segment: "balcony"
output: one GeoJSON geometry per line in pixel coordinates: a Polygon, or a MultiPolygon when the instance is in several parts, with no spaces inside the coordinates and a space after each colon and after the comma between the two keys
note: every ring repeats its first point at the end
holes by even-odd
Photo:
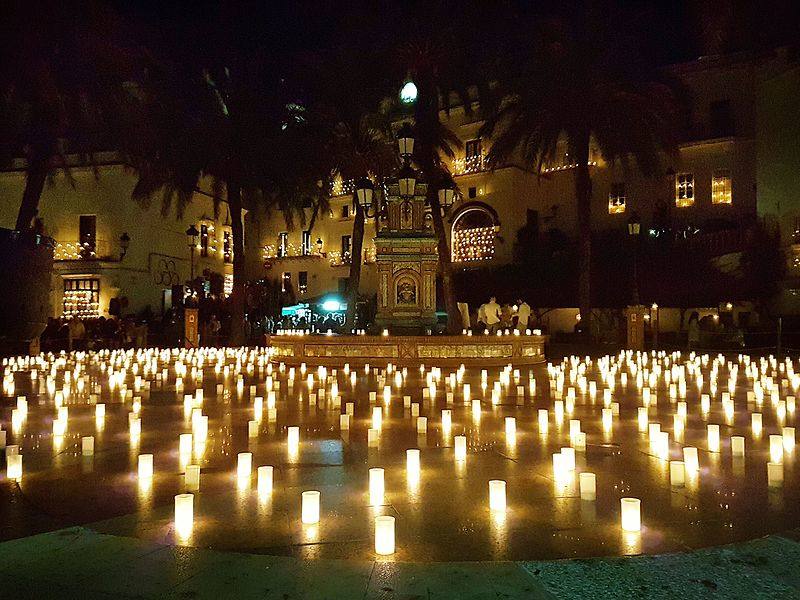
{"type": "Polygon", "coordinates": [[[55,240],[54,260],[59,261],[119,261],[121,251],[119,247],[119,242],[112,242],[108,240],[97,240],[93,243],[87,242],[82,243],[77,240],[55,240]]]}
{"type": "Polygon", "coordinates": [[[455,176],[473,174],[479,173],[487,170],[486,160],[484,154],[478,154],[480,155],[466,156],[463,158],[456,158],[453,162],[453,175],[455,176]]]}

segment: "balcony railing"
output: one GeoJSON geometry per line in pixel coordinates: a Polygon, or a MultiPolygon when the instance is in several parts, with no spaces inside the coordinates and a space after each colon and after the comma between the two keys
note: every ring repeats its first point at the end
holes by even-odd
{"type": "Polygon", "coordinates": [[[462,175],[478,173],[485,171],[487,167],[484,153],[479,155],[461,157],[453,160],[453,175],[462,175]]]}
{"type": "Polygon", "coordinates": [[[108,240],[97,240],[92,243],[88,242],[82,242],[75,240],[57,240],[54,252],[54,260],[59,261],[80,261],[84,260],[101,261],[118,260],[121,250],[114,244],[108,240]]]}

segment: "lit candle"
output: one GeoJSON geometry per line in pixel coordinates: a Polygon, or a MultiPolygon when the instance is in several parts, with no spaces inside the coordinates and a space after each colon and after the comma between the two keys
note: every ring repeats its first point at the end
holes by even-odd
{"type": "Polygon", "coordinates": [[[138,458],[138,475],[140,479],[148,479],[152,478],[154,472],[153,463],[153,454],[140,454],[138,458]]]}
{"type": "Polygon", "coordinates": [[[392,555],[395,551],[395,518],[391,516],[377,516],[375,519],[375,552],[379,555],[392,555]]]}
{"type": "Polygon", "coordinates": [[[379,506],[384,504],[384,493],[385,489],[384,476],[384,468],[371,468],[369,471],[369,490],[370,504],[373,506],[379,506]]]}
{"type": "Polygon", "coordinates": [[[295,451],[299,446],[300,435],[299,432],[299,426],[289,426],[287,429],[287,445],[290,451],[295,451]]]}
{"type": "Polygon", "coordinates": [[[715,424],[709,424],[707,427],[708,448],[710,452],[719,452],[720,448],[720,438],[719,425],[715,424]]]}
{"type": "Polygon", "coordinates": [[[186,466],[184,481],[185,479],[185,486],[188,490],[195,491],[199,491],[200,487],[200,466],[195,464],[190,464],[186,466]]]}
{"type": "Polygon", "coordinates": [[[302,500],[301,505],[301,521],[305,524],[314,524],[320,521],[320,491],[304,491],[301,496],[302,500]]]}
{"type": "Polygon", "coordinates": [[[506,510],[506,482],[503,480],[489,480],[489,507],[491,511],[498,512],[502,512],[506,510]]]}
{"type": "Polygon", "coordinates": [[[775,488],[781,487],[783,483],[783,463],[769,462],[767,464],[768,483],[768,487],[775,488]]]}
{"type": "Polygon", "coordinates": [[[770,449],[770,459],[772,463],[781,464],[783,461],[783,439],[782,435],[769,435],[770,449]]]}
{"type": "Polygon", "coordinates": [[[427,432],[427,417],[419,416],[417,419],[417,432],[423,434],[427,432]]]}
{"type": "Polygon", "coordinates": [[[745,438],[742,436],[731,436],[731,445],[732,455],[735,457],[743,457],[745,454],[745,438]]]}
{"type": "Polygon", "coordinates": [[[248,452],[243,452],[238,454],[237,459],[237,478],[241,481],[250,479],[252,468],[252,453],[248,452]]]}
{"type": "Polygon", "coordinates": [[[680,487],[685,484],[685,466],[683,461],[670,461],[670,482],[672,486],[680,487]]]}
{"type": "Polygon", "coordinates": [[[274,471],[273,466],[266,465],[264,466],[259,466],[257,470],[257,487],[258,495],[262,497],[270,495],[273,489],[273,473],[274,471]]]}
{"type": "Polygon", "coordinates": [[[418,479],[420,472],[420,450],[415,448],[406,450],[407,462],[406,468],[407,470],[407,477],[410,479],[418,479]]]}
{"type": "Polygon", "coordinates": [[[187,538],[191,533],[193,526],[193,501],[194,495],[189,493],[175,495],[175,500],[174,510],[175,528],[180,538],[187,538]]]}
{"type": "Polygon", "coordinates": [[[626,498],[621,498],[621,526],[624,531],[633,532],[640,531],[641,527],[641,515],[640,513],[641,503],[640,499],[636,498],[624,497],[626,498]]]}
{"type": "Polygon", "coordinates": [[[580,496],[582,500],[596,500],[596,474],[589,472],[584,472],[579,475],[580,496]]]}
{"type": "Polygon", "coordinates": [[[465,435],[459,435],[454,437],[455,449],[455,460],[460,461],[466,460],[467,450],[467,440],[465,435]]]}
{"type": "Polygon", "coordinates": [[[689,473],[694,473],[699,471],[699,466],[698,449],[695,447],[684,447],[683,452],[685,468],[689,473]]]}
{"type": "Polygon", "coordinates": [[[7,470],[6,475],[8,479],[18,481],[22,479],[22,455],[18,454],[7,455],[6,459],[7,465],[7,470]]]}

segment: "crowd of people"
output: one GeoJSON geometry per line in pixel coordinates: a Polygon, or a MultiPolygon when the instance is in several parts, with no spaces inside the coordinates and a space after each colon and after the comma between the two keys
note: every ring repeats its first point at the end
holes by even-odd
{"type": "Polygon", "coordinates": [[[115,317],[86,319],[74,315],[68,318],[50,317],[40,337],[41,350],[47,352],[65,350],[94,350],[106,348],[112,349],[136,347],[144,347],[147,343],[147,325],[138,323],[133,317],[127,317],[120,319],[115,317]]]}
{"type": "Polygon", "coordinates": [[[515,329],[522,332],[529,328],[531,313],[531,308],[529,304],[520,298],[514,306],[507,303],[501,305],[497,301],[496,297],[492,296],[487,303],[482,304],[478,309],[475,320],[478,332],[488,331],[491,335],[501,330],[511,330],[515,329]]]}

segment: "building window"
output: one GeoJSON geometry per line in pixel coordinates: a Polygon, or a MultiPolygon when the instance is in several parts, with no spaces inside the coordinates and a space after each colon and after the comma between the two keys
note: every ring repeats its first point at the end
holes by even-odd
{"type": "Polygon", "coordinates": [[[713,171],[712,180],[712,204],[732,204],[732,183],[730,171],[726,169],[713,171]]]}
{"type": "Polygon", "coordinates": [[[232,231],[223,231],[223,257],[225,263],[232,263],[233,259],[233,250],[232,231]]]}
{"type": "Polygon", "coordinates": [[[287,293],[291,292],[292,287],[291,286],[291,272],[283,272],[281,279],[281,290],[283,293],[287,293]]]}
{"type": "Polygon", "coordinates": [[[735,135],[735,123],[732,112],[730,100],[725,99],[712,102],[709,108],[710,134],[712,138],[730,137],[735,135]]]}
{"type": "Polygon", "coordinates": [[[348,219],[350,216],[350,205],[348,204],[344,204],[341,209],[341,218],[344,219],[348,219]]]}
{"type": "Polygon", "coordinates": [[[278,238],[278,247],[277,256],[280,258],[288,256],[288,232],[280,232],[278,238]]]}
{"type": "Polygon", "coordinates": [[[680,173],[676,175],[676,206],[681,207],[685,207],[690,206],[694,203],[695,195],[694,177],[692,173],[680,173]]]}
{"type": "Polygon", "coordinates": [[[474,208],[463,211],[454,221],[452,231],[452,262],[474,262],[490,260],[494,257],[496,232],[492,216],[484,210],[479,208],[474,208]]]}
{"type": "Polygon", "coordinates": [[[349,263],[351,255],[351,235],[343,235],[341,238],[341,263],[349,263]]]}
{"type": "Polygon", "coordinates": [[[300,271],[298,275],[298,289],[301,294],[306,294],[308,287],[308,271],[300,271]]]}
{"type": "Polygon", "coordinates": [[[626,198],[625,183],[613,183],[609,193],[608,210],[609,214],[620,214],[625,212],[626,206],[626,198]]]}
{"type": "Polygon", "coordinates": [[[79,220],[79,251],[82,259],[89,259],[96,258],[97,243],[96,234],[96,215],[80,215],[79,220]]]}
{"type": "Polygon", "coordinates": [[[63,314],[66,318],[74,315],[83,318],[93,318],[99,316],[99,304],[100,282],[98,278],[83,278],[79,279],[64,279],[63,314]]]}
{"type": "Polygon", "coordinates": [[[311,231],[302,231],[301,236],[301,248],[303,256],[307,256],[311,255],[312,251],[311,240],[311,231]]]}
{"type": "Polygon", "coordinates": [[[483,166],[482,144],[480,138],[476,139],[470,140],[465,143],[465,156],[464,173],[472,173],[481,171],[483,166]]]}
{"type": "Polygon", "coordinates": [[[223,287],[223,296],[226,298],[232,294],[233,290],[233,274],[229,273],[224,274],[223,287]]]}
{"type": "Polygon", "coordinates": [[[209,239],[209,230],[208,225],[204,224],[200,224],[200,257],[208,257],[209,239]]]}

